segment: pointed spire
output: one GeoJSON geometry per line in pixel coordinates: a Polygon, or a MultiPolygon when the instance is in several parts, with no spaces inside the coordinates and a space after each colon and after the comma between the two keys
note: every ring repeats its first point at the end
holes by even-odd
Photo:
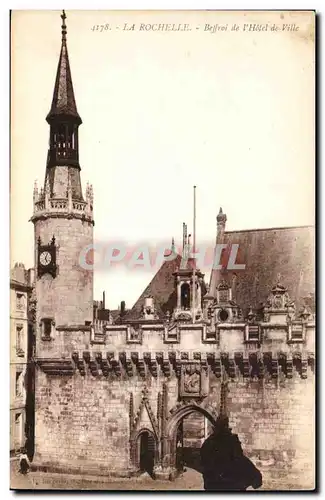
{"type": "Polygon", "coordinates": [[[223,212],[222,208],[221,206],[218,214],[216,218],[217,220],[217,232],[216,241],[222,241],[225,230],[227,219],[226,213],[225,215],[223,212]]]}
{"type": "Polygon", "coordinates": [[[44,197],[45,205],[45,209],[47,209],[49,205],[50,194],[50,186],[48,177],[47,177],[45,182],[44,197]]]}
{"type": "Polygon", "coordinates": [[[37,180],[35,180],[34,185],[33,193],[33,197],[34,203],[37,202],[39,197],[38,186],[37,180]]]}
{"type": "Polygon", "coordinates": [[[310,316],[310,312],[309,312],[307,307],[306,306],[305,304],[301,311],[299,316],[305,321],[307,321],[307,320],[310,316]]]}
{"type": "Polygon", "coordinates": [[[217,216],[217,221],[220,222],[224,222],[224,224],[227,220],[227,218],[226,214],[223,213],[222,207],[220,207],[219,212],[217,216]]]}
{"type": "Polygon", "coordinates": [[[72,194],[72,190],[71,181],[70,175],[68,175],[67,186],[67,190],[68,196],[72,194]]]}
{"type": "Polygon", "coordinates": [[[49,180],[47,177],[45,184],[45,194],[46,196],[50,196],[50,187],[49,180]]]}
{"type": "Polygon", "coordinates": [[[51,109],[47,117],[48,124],[55,118],[60,116],[72,119],[79,124],[82,122],[77,110],[74,94],[71,74],[66,41],[67,27],[65,23],[66,16],[64,9],[61,15],[62,21],[62,38],[61,49],[55,84],[51,108],[51,109]]]}
{"type": "Polygon", "coordinates": [[[184,253],[185,249],[187,242],[187,227],[185,222],[183,222],[183,247],[182,249],[184,253]]]}
{"type": "Polygon", "coordinates": [[[172,237],[172,241],[171,248],[172,253],[175,253],[175,242],[174,237],[172,237]]]}
{"type": "Polygon", "coordinates": [[[65,43],[66,41],[67,27],[65,23],[66,16],[65,11],[66,10],[62,10],[61,18],[62,20],[62,27],[61,25],[62,31],[62,42],[65,43]]]}
{"type": "Polygon", "coordinates": [[[93,196],[94,198],[93,190],[93,186],[91,183],[89,186],[89,197],[90,203],[93,203],[93,196]]]}
{"type": "Polygon", "coordinates": [[[252,306],[250,306],[249,311],[247,315],[248,322],[249,320],[250,322],[254,320],[255,319],[255,315],[252,309],[252,306]]]}

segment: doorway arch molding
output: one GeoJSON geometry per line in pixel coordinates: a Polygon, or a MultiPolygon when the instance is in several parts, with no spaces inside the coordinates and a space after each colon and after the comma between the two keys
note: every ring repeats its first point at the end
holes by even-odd
{"type": "Polygon", "coordinates": [[[216,409],[212,406],[201,403],[190,401],[190,402],[179,405],[170,410],[171,415],[167,421],[166,432],[166,436],[170,439],[172,438],[181,420],[192,413],[195,412],[201,413],[206,418],[214,425],[216,421],[218,415],[216,409]]]}
{"type": "Polygon", "coordinates": [[[130,440],[130,448],[131,462],[136,471],[139,471],[140,466],[140,462],[139,458],[140,454],[140,442],[141,434],[147,433],[153,438],[155,445],[155,454],[154,461],[156,465],[159,457],[159,440],[154,430],[147,427],[143,427],[133,432],[133,434],[130,440]]]}
{"type": "Polygon", "coordinates": [[[202,403],[191,401],[179,404],[170,411],[171,415],[168,419],[166,425],[166,432],[163,439],[162,456],[162,467],[168,471],[170,475],[176,474],[176,435],[178,426],[182,419],[195,412],[198,412],[210,421],[214,425],[217,418],[217,412],[215,407],[208,403],[203,401],[202,403]]]}

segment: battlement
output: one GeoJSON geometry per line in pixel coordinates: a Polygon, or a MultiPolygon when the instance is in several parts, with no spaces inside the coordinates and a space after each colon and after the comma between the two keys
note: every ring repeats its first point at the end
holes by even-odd
{"type": "Polygon", "coordinates": [[[108,321],[96,320],[92,325],[81,327],[57,326],[51,337],[43,338],[40,353],[42,358],[49,358],[54,355],[57,360],[71,358],[73,353],[78,352],[82,358],[85,351],[92,357],[96,358],[99,354],[106,359],[108,354],[120,364],[121,355],[130,360],[135,359],[143,360],[149,357],[154,360],[157,356],[169,363],[170,353],[179,360],[185,361],[202,360],[210,358],[244,359],[250,364],[252,359],[262,359],[266,356],[272,356],[277,359],[282,356],[289,360],[295,357],[305,358],[314,356],[315,324],[311,317],[310,320],[298,320],[274,323],[266,322],[257,323],[252,326],[249,322],[233,322],[218,324],[214,328],[207,322],[195,323],[173,322],[175,323],[150,321],[116,325],[111,325],[108,321]],[[69,330],[69,341],[66,334],[69,330]]]}
{"type": "Polygon", "coordinates": [[[93,193],[92,186],[87,184],[85,196],[86,201],[79,199],[73,197],[71,187],[68,185],[66,197],[56,196],[55,193],[50,193],[49,185],[47,183],[45,191],[42,187],[39,191],[36,183],[34,184],[33,203],[34,206],[33,215],[31,219],[33,222],[40,218],[45,218],[53,216],[60,217],[71,217],[84,219],[93,222],[93,193]]]}

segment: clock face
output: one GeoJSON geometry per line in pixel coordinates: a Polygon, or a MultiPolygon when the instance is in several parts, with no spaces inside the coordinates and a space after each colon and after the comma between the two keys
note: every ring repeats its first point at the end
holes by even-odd
{"type": "Polygon", "coordinates": [[[44,266],[48,266],[51,262],[52,258],[50,252],[48,251],[43,251],[40,255],[40,263],[44,266]]]}

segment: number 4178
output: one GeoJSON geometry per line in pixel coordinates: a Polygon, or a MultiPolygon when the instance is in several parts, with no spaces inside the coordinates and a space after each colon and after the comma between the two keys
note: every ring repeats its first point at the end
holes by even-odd
{"type": "Polygon", "coordinates": [[[110,28],[108,23],[100,25],[95,25],[90,29],[93,31],[99,31],[101,32],[105,30],[109,30],[110,28]]]}

